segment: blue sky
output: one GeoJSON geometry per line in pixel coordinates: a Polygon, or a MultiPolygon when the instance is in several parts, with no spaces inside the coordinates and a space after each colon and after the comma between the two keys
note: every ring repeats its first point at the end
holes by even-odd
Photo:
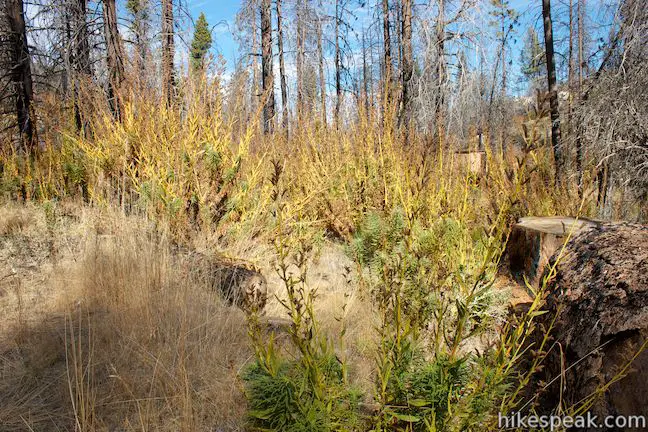
{"type": "MultiPolygon", "coordinates": [[[[235,30],[236,15],[241,5],[241,0],[187,0],[190,12],[194,21],[203,11],[211,27],[215,26],[213,33],[214,45],[213,52],[222,54],[227,61],[227,71],[232,71],[236,60],[239,56],[237,43],[232,34],[235,30]]],[[[509,58],[512,62],[512,79],[515,80],[515,75],[520,76],[519,53],[524,42],[523,39],[528,27],[532,25],[537,29],[538,35],[542,37],[541,0],[510,0],[510,7],[514,8],[520,16],[514,32],[514,40],[509,41],[509,58]]],[[[555,36],[558,51],[561,52],[561,44],[566,39],[566,35],[561,33],[561,29],[565,29],[567,17],[567,8],[568,0],[553,0],[552,5],[552,13],[554,20],[554,31],[559,32],[555,36]]],[[[351,1],[355,14],[362,18],[355,22],[358,27],[365,21],[370,20],[373,13],[373,7],[374,1],[368,0],[364,8],[359,7],[357,2],[351,1]]],[[[589,5],[589,18],[592,22],[597,21],[597,15],[603,10],[602,6],[606,0],[590,0],[589,5]]],[[[426,2],[416,2],[423,11],[426,2]]],[[[511,85],[515,85],[515,81],[511,81],[511,85]]],[[[522,91],[519,87],[516,91],[522,91]]],[[[485,17],[487,23],[489,18],[485,17]]],[[[596,33],[596,29],[592,29],[596,33]]]]}
{"type": "MultiPolygon", "coordinates": [[[[214,30],[214,51],[222,54],[230,64],[237,56],[238,46],[230,31],[235,31],[235,21],[237,12],[241,5],[241,0],[188,0],[189,9],[194,21],[202,11],[205,14],[210,26],[218,25],[214,30]]],[[[519,12],[525,14],[521,17],[524,26],[528,25],[529,21],[533,20],[539,16],[540,12],[540,1],[512,0],[511,5],[519,12]]],[[[365,9],[370,13],[371,9],[368,5],[365,9]]],[[[372,3],[368,0],[367,4],[372,3]]]]}

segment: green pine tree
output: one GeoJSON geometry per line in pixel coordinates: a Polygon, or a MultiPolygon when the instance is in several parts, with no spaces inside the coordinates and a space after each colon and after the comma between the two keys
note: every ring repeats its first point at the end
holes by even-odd
{"type": "Polygon", "coordinates": [[[193,71],[198,71],[203,69],[205,56],[212,45],[212,38],[208,23],[204,14],[205,13],[201,13],[197,21],[191,47],[190,58],[191,66],[193,71]]]}
{"type": "Polygon", "coordinates": [[[128,0],[126,6],[126,8],[131,14],[136,15],[140,12],[142,8],[142,4],[140,0],[128,0]]]}
{"type": "Polygon", "coordinates": [[[530,27],[525,38],[524,46],[521,52],[521,68],[524,76],[532,89],[542,87],[546,76],[546,63],[544,51],[537,33],[533,27],[530,27]]]}

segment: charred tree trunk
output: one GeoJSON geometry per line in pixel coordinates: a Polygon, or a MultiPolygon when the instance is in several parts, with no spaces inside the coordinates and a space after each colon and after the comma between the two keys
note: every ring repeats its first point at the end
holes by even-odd
{"type": "Polygon", "coordinates": [[[579,88],[579,92],[583,91],[582,90],[583,84],[584,74],[586,67],[586,62],[584,52],[585,24],[585,11],[586,7],[585,0],[577,0],[577,16],[578,38],[578,70],[579,88]]]}
{"type": "MultiPolygon", "coordinates": [[[[402,70],[403,58],[403,54],[402,27],[402,6],[403,0],[399,0],[401,1],[396,3],[394,22],[394,29],[396,33],[397,64],[402,70]]],[[[394,73],[394,80],[396,80],[396,76],[394,73]]],[[[400,77],[397,78],[400,80],[400,77]]]]}
{"type": "MultiPolygon", "coordinates": [[[[567,121],[567,136],[570,143],[574,142],[575,135],[577,135],[577,128],[574,127],[574,118],[573,99],[575,91],[574,66],[574,40],[575,36],[574,25],[574,7],[573,0],[569,0],[569,7],[568,11],[569,15],[569,30],[568,57],[567,61],[568,71],[568,81],[567,85],[569,93],[568,98],[567,121]]],[[[577,178],[577,185],[579,197],[582,197],[582,194],[580,178],[577,178]]],[[[576,170],[579,171],[578,162],[579,155],[577,149],[576,154],[576,170]]]]}
{"type": "MultiPolygon", "coordinates": [[[[577,0],[577,15],[578,37],[578,52],[577,56],[578,66],[578,97],[580,101],[583,89],[583,72],[584,46],[583,42],[584,34],[584,0],[577,0]]],[[[579,123],[576,130],[576,166],[578,178],[578,187],[579,197],[583,198],[583,184],[582,186],[583,172],[582,164],[583,158],[583,146],[581,134],[582,130],[579,123]]]]}
{"type": "Polygon", "coordinates": [[[436,32],[437,48],[437,56],[438,54],[437,65],[438,89],[435,118],[439,146],[439,150],[443,150],[444,144],[445,116],[445,88],[446,74],[445,51],[445,0],[439,0],[439,12],[437,20],[436,32]]]}
{"type": "Polygon", "coordinates": [[[558,98],[556,84],[556,68],[554,54],[553,34],[551,12],[551,0],[543,0],[542,5],[546,59],[550,108],[550,116],[552,124],[552,134],[551,138],[554,155],[555,171],[555,180],[556,184],[561,184],[563,161],[561,143],[560,120],[558,98]]]}
{"type": "MultiPolygon", "coordinates": [[[[317,46],[319,62],[319,81],[320,87],[321,109],[321,113],[322,123],[325,128],[327,124],[327,115],[326,92],[326,79],[324,67],[323,35],[322,25],[322,21],[321,17],[318,17],[317,30],[317,46]]],[[[320,10],[321,8],[321,0],[320,2],[320,10]]]]}
{"type": "Polygon", "coordinates": [[[262,49],[262,81],[263,99],[264,103],[263,108],[263,125],[264,133],[268,134],[273,132],[273,125],[275,113],[274,86],[272,42],[271,7],[271,0],[262,0],[261,7],[261,27],[262,49]]]}
{"type": "Polygon", "coordinates": [[[258,62],[259,54],[259,41],[258,36],[259,30],[257,18],[255,13],[252,20],[252,79],[250,107],[252,113],[256,113],[259,106],[260,94],[261,94],[259,84],[260,81],[259,76],[259,60],[258,62]]]}
{"type": "Polygon", "coordinates": [[[319,68],[319,81],[321,105],[321,113],[322,125],[326,128],[327,122],[326,90],[326,79],[324,65],[324,60],[322,19],[321,15],[322,13],[322,0],[319,0],[319,9],[318,13],[320,14],[317,19],[317,45],[319,68]]]}
{"type": "Polygon", "coordinates": [[[123,60],[124,56],[117,24],[117,17],[115,0],[103,0],[104,37],[106,42],[107,54],[108,78],[107,87],[108,99],[112,113],[115,119],[121,120],[121,112],[119,91],[124,73],[124,67],[123,60]]]}
{"type": "MultiPolygon", "coordinates": [[[[501,21],[500,26],[500,30],[502,35],[501,56],[502,69],[501,94],[502,102],[505,104],[507,88],[507,63],[506,54],[507,56],[506,47],[507,36],[506,29],[506,13],[503,11],[500,17],[501,21]]],[[[506,147],[506,122],[503,121],[500,128],[500,142],[502,155],[504,154],[506,147]]]]}
{"type": "Polygon", "coordinates": [[[280,81],[281,87],[282,109],[282,126],[285,130],[287,137],[288,135],[288,100],[284,58],[283,34],[282,17],[282,8],[281,10],[282,0],[276,0],[277,26],[278,49],[279,53],[280,81]]]}
{"type": "Polygon", "coordinates": [[[296,20],[297,18],[296,40],[297,44],[296,61],[297,96],[297,114],[298,122],[301,126],[303,120],[304,108],[304,97],[303,76],[304,54],[304,39],[305,39],[303,18],[304,20],[303,0],[298,0],[297,3],[296,20]]]}
{"type": "Polygon", "coordinates": [[[6,4],[9,27],[9,46],[11,67],[10,74],[10,79],[13,89],[13,94],[15,101],[15,109],[18,127],[22,142],[21,151],[28,152],[33,149],[35,142],[34,120],[31,114],[31,105],[33,98],[31,67],[31,62],[27,39],[23,5],[22,0],[7,0],[6,4]]]}
{"type": "Polygon", "coordinates": [[[362,38],[362,58],[363,64],[362,66],[363,70],[362,74],[363,86],[363,98],[365,113],[366,116],[369,117],[369,106],[370,108],[369,99],[369,79],[368,74],[367,53],[366,48],[365,31],[363,27],[362,38]]]}
{"type": "Polygon", "coordinates": [[[567,63],[568,69],[568,87],[569,91],[568,106],[567,135],[571,138],[573,131],[573,120],[572,116],[573,114],[572,97],[574,89],[574,37],[574,21],[573,17],[574,13],[573,0],[569,0],[569,32],[568,55],[567,63]]]}
{"type": "MultiPolygon", "coordinates": [[[[62,75],[61,80],[61,87],[62,93],[67,99],[70,95],[70,83],[73,83],[73,79],[72,64],[74,60],[74,53],[72,49],[67,49],[64,54],[65,71],[62,75]]],[[[65,31],[63,44],[68,47],[72,47],[74,38],[73,36],[72,23],[72,6],[68,9],[64,10],[63,14],[65,31]]]]}
{"type": "Polygon", "coordinates": [[[412,0],[403,0],[402,11],[402,38],[402,68],[401,81],[402,89],[402,110],[400,122],[408,127],[411,116],[411,93],[410,84],[413,74],[412,30],[412,0]]]}
{"type": "Polygon", "coordinates": [[[166,102],[167,106],[171,106],[175,97],[175,87],[174,54],[175,50],[174,43],[174,16],[172,0],[163,0],[162,9],[162,72],[162,76],[163,96],[166,102]]]}
{"type": "Polygon", "coordinates": [[[75,33],[76,37],[75,44],[75,67],[77,71],[87,75],[92,75],[92,69],[90,61],[90,48],[88,39],[87,20],[87,0],[76,0],[73,14],[74,18],[75,33]]]}
{"type": "Polygon", "coordinates": [[[83,118],[83,114],[79,102],[81,95],[81,88],[84,82],[88,80],[92,77],[92,67],[90,61],[90,48],[88,40],[87,19],[87,0],[76,0],[73,4],[72,16],[74,32],[73,35],[73,53],[71,61],[73,70],[75,75],[73,85],[74,113],[77,130],[84,131],[87,129],[87,121],[83,118]]]}
{"type": "Polygon", "coordinates": [[[390,25],[389,12],[389,0],[382,0],[383,26],[383,38],[384,48],[383,52],[384,58],[384,68],[383,72],[384,86],[384,115],[386,121],[391,104],[392,70],[391,47],[390,25]]]}
{"type": "Polygon", "coordinates": [[[335,7],[335,76],[336,98],[335,112],[334,116],[336,129],[339,129],[339,119],[342,100],[341,75],[341,63],[340,38],[339,29],[340,19],[339,12],[340,14],[339,0],[336,0],[335,7]]]}
{"type": "Polygon", "coordinates": [[[149,50],[146,39],[147,31],[146,12],[148,8],[148,0],[138,0],[133,7],[133,22],[132,31],[134,35],[135,53],[135,69],[137,72],[137,79],[140,90],[144,89],[146,70],[149,50]]]}

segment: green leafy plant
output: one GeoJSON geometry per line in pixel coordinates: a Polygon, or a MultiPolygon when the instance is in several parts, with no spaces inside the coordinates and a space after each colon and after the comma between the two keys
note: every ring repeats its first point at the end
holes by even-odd
{"type": "Polygon", "coordinates": [[[470,376],[466,358],[453,359],[446,355],[441,355],[433,361],[429,362],[422,361],[412,367],[403,378],[403,386],[400,390],[394,404],[386,408],[385,415],[391,416],[396,425],[410,424],[412,430],[443,430],[451,408],[463,394],[465,386],[470,376]]]}
{"type": "Polygon", "coordinates": [[[355,430],[361,421],[358,412],[360,393],[348,384],[345,364],[337,357],[330,341],[320,333],[314,310],[314,301],[318,292],[306,285],[309,255],[312,247],[298,222],[287,220],[287,210],[284,200],[288,191],[281,186],[282,165],[276,160],[271,181],[273,188],[273,212],[276,236],[273,242],[277,258],[276,271],[285,289],[286,297],[279,300],[289,316],[290,324],[288,331],[290,338],[289,351],[295,359],[284,359],[276,349],[274,335],[265,339],[256,311],[248,315],[249,333],[256,352],[256,362],[250,366],[243,376],[246,386],[246,394],[251,407],[249,414],[251,425],[261,430],[282,431],[322,431],[355,430]]]}
{"type": "Polygon", "coordinates": [[[349,388],[345,384],[342,367],[336,357],[319,357],[317,366],[321,373],[322,386],[326,388],[327,396],[323,398],[312,385],[310,373],[302,361],[281,361],[270,370],[260,362],[256,362],[249,366],[243,375],[243,379],[246,383],[246,393],[250,405],[248,413],[251,425],[260,430],[285,431],[318,431],[353,430],[361,423],[357,413],[360,399],[360,393],[349,388]]]}

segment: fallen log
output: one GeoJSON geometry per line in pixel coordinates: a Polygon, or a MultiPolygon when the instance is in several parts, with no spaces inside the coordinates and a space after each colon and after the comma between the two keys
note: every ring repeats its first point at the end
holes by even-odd
{"type": "MultiPolygon", "coordinates": [[[[539,407],[547,414],[561,403],[566,407],[574,406],[609,386],[589,409],[596,416],[628,416],[648,413],[648,353],[645,349],[648,343],[648,226],[624,223],[601,224],[579,234],[567,244],[565,252],[558,262],[556,276],[548,285],[547,308],[549,312],[539,317],[540,327],[548,328],[554,318],[550,344],[546,346],[551,348],[537,382],[541,395],[539,407]]],[[[538,343],[544,335],[538,335],[535,339],[538,343]]],[[[557,254],[550,259],[553,263],[557,258],[557,254]]],[[[632,428],[619,428],[625,430],[639,430],[632,428]]]]}

